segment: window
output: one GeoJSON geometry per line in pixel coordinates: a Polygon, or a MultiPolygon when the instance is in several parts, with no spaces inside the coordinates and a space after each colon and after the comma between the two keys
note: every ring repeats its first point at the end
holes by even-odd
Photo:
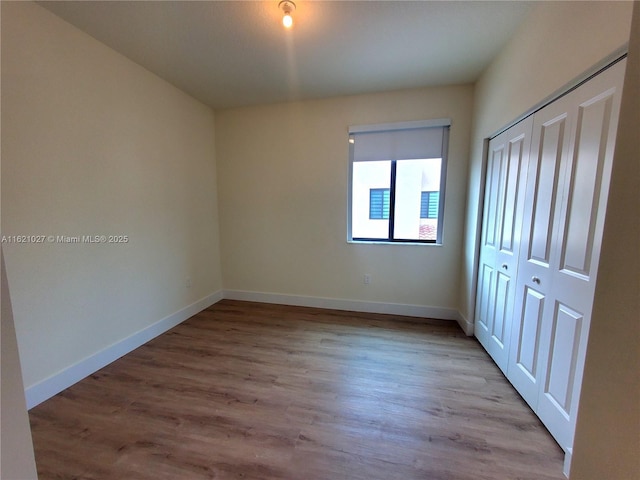
{"type": "Polygon", "coordinates": [[[421,195],[420,218],[437,218],[438,214],[439,195],[439,191],[431,191],[427,192],[423,191],[421,195]]]}
{"type": "Polygon", "coordinates": [[[370,189],[369,215],[369,219],[375,220],[382,219],[389,219],[390,189],[370,189]]]}
{"type": "Polygon", "coordinates": [[[362,126],[349,128],[350,156],[349,230],[348,241],[419,243],[442,243],[443,205],[446,172],[446,157],[450,120],[435,120],[395,124],[362,126]]]}

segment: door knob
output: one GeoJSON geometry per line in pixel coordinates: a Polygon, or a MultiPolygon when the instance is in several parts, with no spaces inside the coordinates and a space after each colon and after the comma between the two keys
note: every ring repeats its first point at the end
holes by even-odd
{"type": "Polygon", "coordinates": [[[541,282],[539,277],[535,276],[532,277],[532,282],[537,283],[535,284],[540,284],[541,282]]]}
{"type": "Polygon", "coordinates": [[[503,263],[502,266],[503,269],[508,270],[508,265],[505,263],[503,263]]]}

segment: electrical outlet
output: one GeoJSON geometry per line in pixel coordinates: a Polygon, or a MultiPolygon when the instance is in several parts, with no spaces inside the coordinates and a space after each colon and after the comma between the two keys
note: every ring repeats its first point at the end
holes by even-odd
{"type": "Polygon", "coordinates": [[[363,280],[364,284],[367,285],[371,284],[372,278],[373,277],[369,274],[365,274],[363,280]]]}
{"type": "Polygon", "coordinates": [[[185,282],[186,288],[190,288],[192,286],[192,282],[190,277],[187,277],[185,282]]]}

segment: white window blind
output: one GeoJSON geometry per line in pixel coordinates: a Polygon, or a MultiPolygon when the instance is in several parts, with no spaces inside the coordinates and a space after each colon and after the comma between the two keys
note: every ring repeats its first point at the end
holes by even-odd
{"type": "Polygon", "coordinates": [[[441,158],[443,154],[444,130],[448,125],[424,127],[415,127],[412,122],[411,128],[375,131],[355,131],[350,128],[350,135],[353,145],[353,162],[366,161],[393,160],[424,158],[441,158]]]}

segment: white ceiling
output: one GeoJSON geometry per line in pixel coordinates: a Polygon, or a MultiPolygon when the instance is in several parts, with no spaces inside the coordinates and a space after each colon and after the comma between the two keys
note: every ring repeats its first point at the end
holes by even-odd
{"type": "Polygon", "coordinates": [[[188,93],[214,108],[221,108],[437,85],[472,83],[508,40],[531,9],[532,2],[514,1],[331,1],[296,0],[294,27],[289,32],[282,27],[278,0],[259,1],[121,1],[46,1],[39,4],[188,93]]]}

